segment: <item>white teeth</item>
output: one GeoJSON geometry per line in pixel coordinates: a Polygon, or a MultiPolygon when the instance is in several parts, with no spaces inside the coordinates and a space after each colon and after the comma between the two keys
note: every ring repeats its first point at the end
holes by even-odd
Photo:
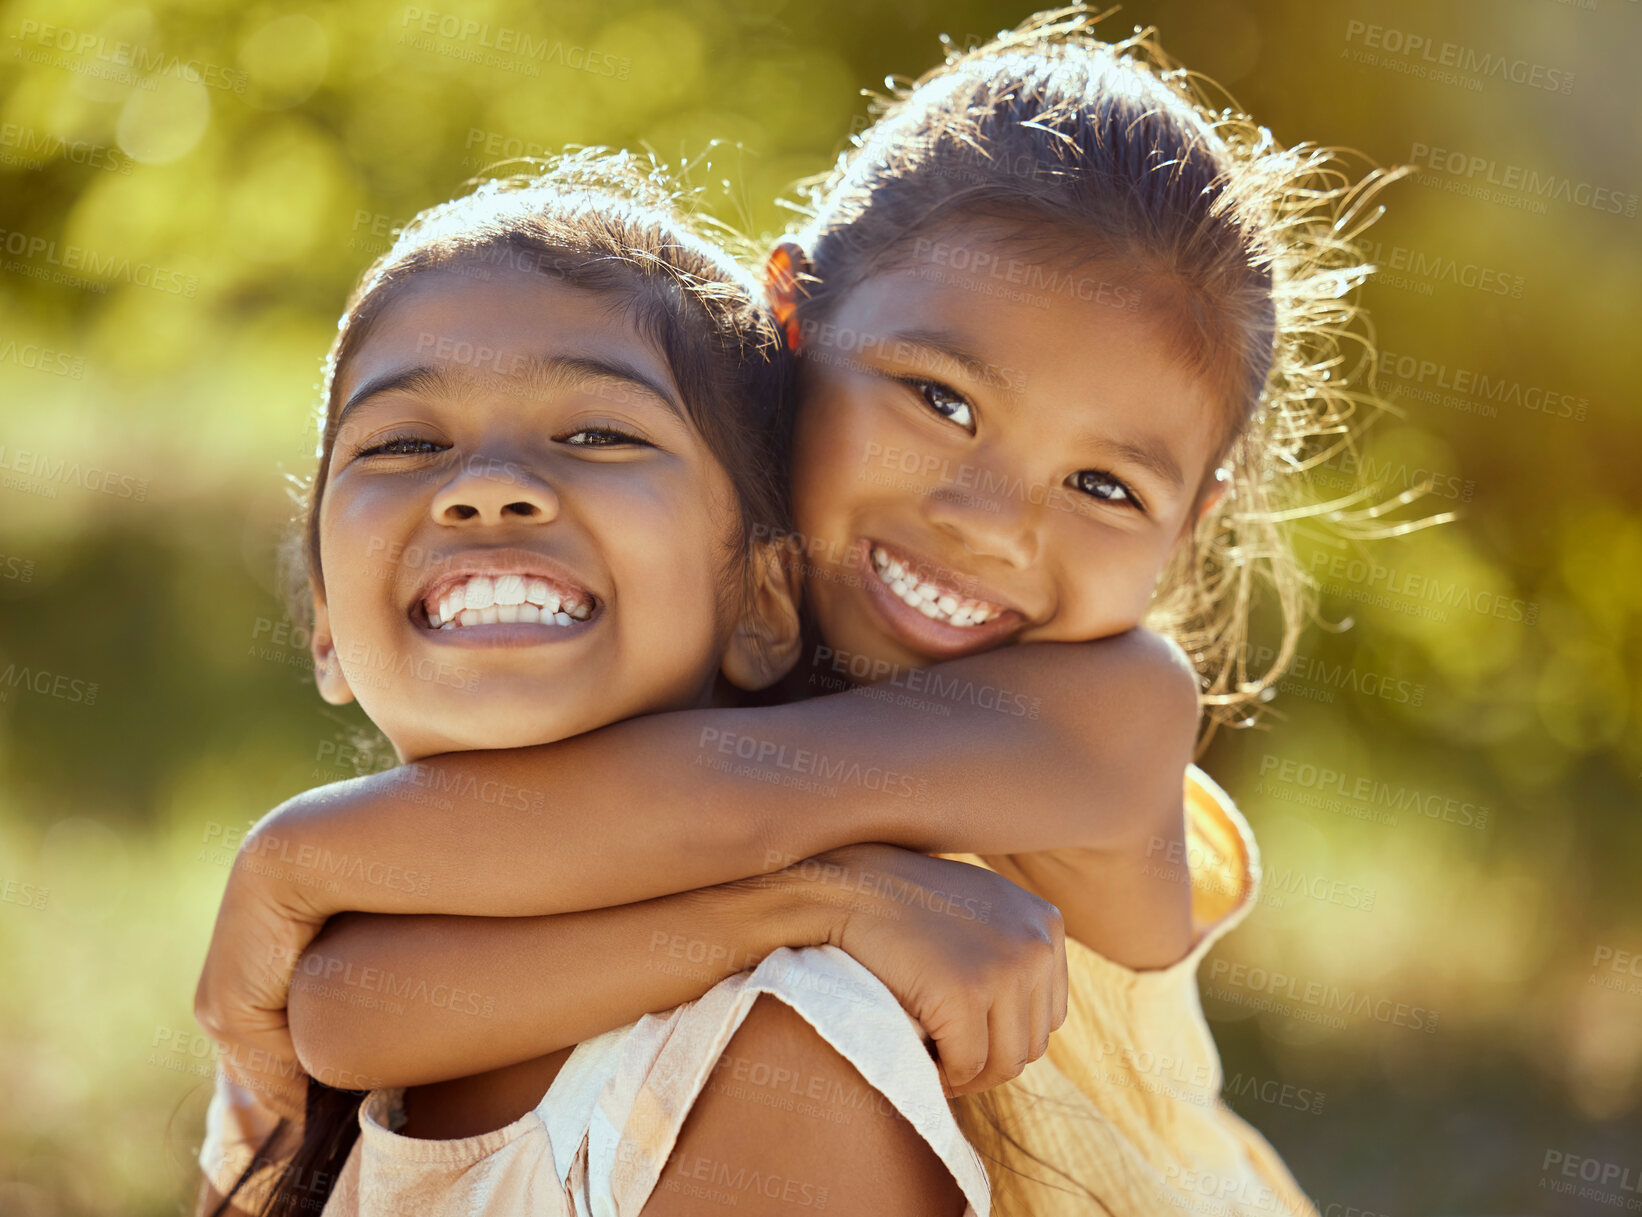
{"type": "Polygon", "coordinates": [[[591,600],[563,598],[546,579],[517,574],[493,576],[474,575],[444,593],[437,602],[426,602],[424,606],[430,627],[440,629],[510,623],[526,623],[564,626],[589,620],[594,609],[591,600]]]}
{"type": "Polygon", "coordinates": [[[495,581],[494,589],[495,603],[499,605],[517,606],[525,602],[526,596],[526,584],[523,576],[511,574],[498,577],[495,581]]]}
{"type": "Polygon", "coordinates": [[[901,562],[889,556],[882,548],[874,547],[870,555],[875,572],[883,583],[901,600],[927,617],[960,627],[981,625],[999,616],[1005,610],[987,602],[961,598],[931,583],[917,581],[901,562]]]}

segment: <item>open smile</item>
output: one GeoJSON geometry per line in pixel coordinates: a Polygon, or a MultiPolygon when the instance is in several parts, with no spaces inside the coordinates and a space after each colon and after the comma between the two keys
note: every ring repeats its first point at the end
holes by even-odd
{"type": "Polygon", "coordinates": [[[523,643],[579,633],[601,614],[601,600],[553,560],[522,549],[474,552],[444,567],[417,595],[408,610],[411,621],[422,630],[438,635],[441,641],[467,638],[475,642],[485,639],[523,643]]]}
{"type": "Polygon", "coordinates": [[[929,563],[898,547],[864,538],[859,550],[866,596],[894,635],[911,650],[933,659],[953,658],[995,646],[1021,627],[1027,617],[991,590],[975,588],[966,576],[929,563]]]}

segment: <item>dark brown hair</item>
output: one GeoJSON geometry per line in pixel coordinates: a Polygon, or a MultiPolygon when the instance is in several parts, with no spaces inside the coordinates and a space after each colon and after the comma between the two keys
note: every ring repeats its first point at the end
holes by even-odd
{"type": "MultiPolygon", "coordinates": [[[[662,171],[626,155],[586,148],[542,163],[536,172],[486,181],[471,193],[418,214],[365,274],[347,303],[325,366],[317,473],[302,491],[302,529],[287,557],[294,607],[307,603],[308,579],[323,588],[318,523],[329,463],[338,436],[340,372],[407,281],[431,270],[447,270],[474,277],[517,270],[543,274],[626,307],[670,365],[687,417],[729,476],[737,498],[741,544],[731,551],[738,576],[751,579],[754,543],[785,528],[792,361],[750,272],[707,236],[707,224],[687,212],[662,171]]],[[[282,1120],[220,1206],[260,1173],[267,1190],[261,1217],[288,1217],[322,1208],[357,1138],[361,1091],[335,1089],[310,1078],[300,1145],[291,1157],[273,1153],[294,1131],[282,1120]]]]}

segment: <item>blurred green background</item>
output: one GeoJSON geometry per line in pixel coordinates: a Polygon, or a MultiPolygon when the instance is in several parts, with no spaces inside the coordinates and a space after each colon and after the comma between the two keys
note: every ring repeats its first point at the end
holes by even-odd
{"type": "MultiPolygon", "coordinates": [[[[273,586],[286,474],[308,471],[319,364],[347,289],[396,226],[498,158],[579,143],[645,147],[691,171],[713,209],[756,237],[779,231],[791,181],[826,167],[868,112],[859,91],[933,64],[940,34],[975,43],[1030,12],[1001,2],[722,0],[273,4],[158,0],[145,8],[56,0],[0,8],[0,1005],[0,1214],[175,1214],[188,1195],[212,1062],[189,1005],[230,852],[221,841],[294,791],[356,772],[351,718],[322,706],[273,586]]],[[[1420,174],[1393,187],[1369,248],[1386,272],[1363,293],[1383,350],[1380,386],[1402,409],[1365,440],[1366,472],[1392,491],[1430,474],[1429,510],[1459,510],[1459,522],[1346,552],[1301,539],[1339,632],[1312,629],[1263,729],[1222,733],[1203,764],[1244,806],[1265,848],[1268,897],[1203,969],[1204,1001],[1224,1053],[1230,1100],[1276,1143],[1325,1214],[1602,1213],[1642,1207],[1642,823],[1635,814],[1642,777],[1642,433],[1634,327],[1642,318],[1641,5],[1632,0],[1400,1],[1134,0],[1109,20],[1114,33],[1154,22],[1174,56],[1220,83],[1281,139],[1348,146],[1378,165],[1418,161],[1420,174]]],[[[1343,493],[1363,471],[1339,461],[1323,485],[1343,493]]]]}

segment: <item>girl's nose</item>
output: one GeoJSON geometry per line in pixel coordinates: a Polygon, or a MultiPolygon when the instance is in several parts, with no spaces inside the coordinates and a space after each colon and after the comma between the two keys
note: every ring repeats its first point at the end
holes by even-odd
{"type": "MultiPolygon", "coordinates": [[[[1038,509],[1018,491],[1019,481],[1012,487],[993,493],[976,493],[970,490],[944,486],[933,489],[924,498],[924,515],[933,526],[957,539],[968,553],[997,559],[1011,566],[1024,569],[1038,559],[1038,509]]],[[[999,486],[1010,487],[1009,483],[1000,481],[999,486]]]]}
{"type": "Polygon", "coordinates": [[[553,486],[520,464],[475,456],[468,459],[461,471],[435,493],[431,506],[434,522],[444,525],[518,523],[546,523],[556,518],[560,510],[560,500],[553,486]]]}

